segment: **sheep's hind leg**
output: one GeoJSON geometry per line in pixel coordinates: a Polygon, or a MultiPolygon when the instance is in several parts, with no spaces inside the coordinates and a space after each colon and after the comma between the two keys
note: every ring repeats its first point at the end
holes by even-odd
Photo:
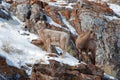
{"type": "Polygon", "coordinates": [[[83,55],[81,49],[77,50],[79,51],[79,53],[78,57],[79,61],[83,61],[82,57],[83,59],[83,55]]]}

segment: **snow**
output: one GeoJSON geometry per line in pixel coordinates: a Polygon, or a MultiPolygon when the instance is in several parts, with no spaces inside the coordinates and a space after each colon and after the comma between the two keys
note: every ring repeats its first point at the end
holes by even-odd
{"type": "MultiPolygon", "coordinates": [[[[120,6],[116,4],[108,3],[108,4],[110,8],[111,9],[118,15],[120,16],[120,6]]],[[[101,2],[108,2],[110,0],[101,0],[101,2]]],[[[112,19],[110,16],[110,20],[115,18],[116,19],[114,15],[112,19]]],[[[96,2],[98,0],[88,0],[91,1],[95,1],[96,2]]],[[[107,17],[108,19],[108,16],[107,17]]]]}
{"type": "Polygon", "coordinates": [[[3,6],[8,9],[10,8],[10,4],[3,1],[2,2],[2,6],[3,6]]]}
{"type": "Polygon", "coordinates": [[[80,64],[79,62],[80,61],[70,55],[69,53],[66,53],[65,58],[60,58],[62,57],[56,58],[52,58],[52,57],[48,59],[51,60],[52,59],[53,61],[53,59],[60,62],[65,64],[69,64],[70,66],[74,66],[80,64]]]}
{"type": "Polygon", "coordinates": [[[87,0],[90,1],[101,2],[99,1],[103,2],[108,2],[110,0],[99,0],[101,1],[97,0],[87,0]]]}
{"type": "Polygon", "coordinates": [[[67,21],[65,17],[61,15],[61,12],[60,14],[63,22],[68,28],[72,34],[77,35],[78,35],[76,31],[73,27],[73,25],[72,27],[68,21],[67,21]]]}
{"type": "Polygon", "coordinates": [[[61,48],[56,46],[55,47],[55,48],[57,52],[59,55],[63,52],[61,48]]]}
{"type": "Polygon", "coordinates": [[[48,2],[49,5],[59,7],[63,7],[71,9],[73,9],[72,4],[73,6],[73,3],[69,3],[63,0],[58,0],[55,2],[48,2]]]}
{"type": "Polygon", "coordinates": [[[61,28],[67,31],[68,31],[68,29],[63,27],[55,22],[48,16],[47,17],[47,21],[45,22],[49,23],[49,24],[59,28],[61,28]]]}
{"type": "Polygon", "coordinates": [[[120,16],[120,6],[116,4],[109,4],[109,6],[116,14],[120,16]]]}
{"type": "Polygon", "coordinates": [[[68,28],[67,30],[67,28],[65,28],[55,22],[48,16],[47,17],[47,23],[48,23],[55,26],[59,28],[62,28],[68,31],[68,29],[69,29],[70,32],[75,35],[78,35],[76,31],[73,27],[74,26],[71,26],[69,22],[65,19],[65,17],[60,14],[63,22],[68,28]]]}
{"type": "Polygon", "coordinates": [[[114,16],[106,16],[104,17],[110,20],[118,19],[118,17],[114,16]]]}
{"type": "MultiPolygon", "coordinates": [[[[120,15],[120,6],[116,4],[114,4],[108,3],[108,4],[111,10],[112,9],[119,17],[120,15]]],[[[116,16],[104,16],[108,19],[111,20],[116,19],[120,19],[116,16]]]]}
{"type": "Polygon", "coordinates": [[[76,5],[73,3],[69,3],[67,7],[66,5],[65,8],[73,9],[72,5],[76,5]]]}
{"type": "MultiPolygon", "coordinates": [[[[21,26],[19,24],[18,26],[13,24],[13,25],[9,23],[10,22],[4,20],[0,20],[0,35],[1,33],[0,38],[0,56],[4,57],[5,59],[6,57],[6,61],[8,65],[18,67],[16,68],[21,68],[21,66],[28,66],[25,64],[33,64],[38,60],[43,59],[43,61],[47,61],[44,59],[45,55],[46,52],[43,51],[37,47],[31,44],[29,39],[33,38],[34,40],[34,36],[30,37],[32,36],[28,36],[27,38],[23,35],[21,35],[18,31],[17,27],[21,26]]],[[[29,71],[27,70],[26,70],[27,72],[29,71]]],[[[31,33],[30,35],[32,35],[31,33]]],[[[30,74],[29,72],[28,74],[30,74]]]]}
{"type": "Polygon", "coordinates": [[[104,78],[108,80],[119,80],[117,79],[112,76],[108,75],[109,74],[104,73],[104,78]]]}
{"type": "Polygon", "coordinates": [[[62,7],[61,4],[67,4],[67,2],[62,0],[58,0],[55,2],[48,2],[49,5],[54,6],[62,7]]]}
{"type": "Polygon", "coordinates": [[[47,23],[50,23],[48,24],[53,25],[57,27],[61,28],[62,26],[56,23],[48,16],[47,17],[47,23]]]}
{"type": "Polygon", "coordinates": [[[7,80],[4,76],[0,74],[0,79],[5,80],[7,80]]]}
{"type": "MultiPolygon", "coordinates": [[[[22,28],[24,27],[24,23],[23,23],[18,19],[14,16],[11,17],[15,20],[12,20],[8,21],[0,18],[0,56],[1,56],[5,58],[8,65],[12,66],[25,70],[28,75],[31,75],[32,67],[35,63],[49,64],[49,61],[47,60],[51,59],[56,60],[62,63],[64,63],[70,65],[75,65],[79,64],[77,59],[76,59],[67,53],[66,52],[65,58],[57,57],[59,58],[52,58],[47,56],[48,52],[44,51],[36,46],[32,44],[31,45],[31,40],[34,39],[38,38],[38,36],[29,32],[23,30],[22,28]],[[27,64],[31,65],[32,66],[27,66],[27,64]]],[[[53,22],[50,23],[53,24],[58,25],[53,22]]]]}

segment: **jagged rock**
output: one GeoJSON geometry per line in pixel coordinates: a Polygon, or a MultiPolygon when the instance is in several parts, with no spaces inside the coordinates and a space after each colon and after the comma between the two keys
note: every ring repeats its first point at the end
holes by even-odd
{"type": "Polygon", "coordinates": [[[83,9],[84,8],[85,8],[89,10],[103,14],[110,14],[108,15],[112,14],[111,15],[113,14],[113,10],[109,8],[110,7],[106,4],[108,3],[101,4],[103,3],[97,3],[85,0],[84,1],[83,9]]]}
{"type": "Polygon", "coordinates": [[[113,74],[114,72],[117,73],[113,75],[117,75],[118,74],[120,69],[120,64],[119,66],[120,60],[119,61],[120,55],[120,53],[119,55],[120,51],[120,46],[119,48],[120,41],[119,43],[120,38],[119,37],[120,29],[119,25],[120,27],[120,21],[118,20],[112,20],[114,21],[110,21],[108,24],[108,26],[109,27],[105,28],[104,34],[102,34],[107,36],[104,36],[104,42],[106,42],[106,47],[105,48],[107,52],[106,54],[110,65],[111,63],[112,65],[112,71],[114,71],[110,73],[113,74]]]}
{"type": "Polygon", "coordinates": [[[8,20],[11,19],[12,19],[12,18],[8,9],[2,5],[0,3],[0,17],[8,20]]]}
{"type": "Polygon", "coordinates": [[[49,6],[49,5],[45,7],[45,11],[50,18],[55,22],[58,24],[62,25],[62,23],[60,19],[60,15],[59,17],[58,12],[60,9],[59,7],[49,6]],[[53,17],[53,15],[54,15],[54,16],[53,17]]]}
{"type": "Polygon", "coordinates": [[[116,75],[117,78],[120,79],[120,70],[119,70],[116,75]]]}
{"type": "Polygon", "coordinates": [[[2,0],[0,0],[0,5],[2,2],[2,0]]]}
{"type": "Polygon", "coordinates": [[[17,13],[15,13],[18,18],[22,21],[24,21],[28,18],[26,17],[29,17],[30,9],[30,5],[28,4],[19,4],[18,6],[17,4],[16,12],[17,13]]]}
{"type": "Polygon", "coordinates": [[[0,17],[4,19],[7,19],[7,20],[11,19],[11,17],[10,14],[5,11],[5,12],[2,9],[0,9],[0,17]],[[6,13],[5,12],[6,12],[6,13]]]}
{"type": "Polygon", "coordinates": [[[18,69],[14,67],[10,66],[8,66],[5,59],[1,57],[0,58],[0,80],[19,80],[17,79],[21,80],[21,78],[25,80],[25,79],[29,79],[28,78],[24,70],[18,69]]]}
{"type": "MultiPolygon", "coordinates": [[[[74,27],[78,34],[82,34],[80,33],[90,29],[94,29],[92,30],[95,31],[96,37],[97,46],[96,61],[97,64],[96,65],[102,66],[106,73],[106,67],[107,69],[109,65],[110,67],[108,73],[118,77],[119,79],[119,65],[118,63],[120,62],[119,60],[120,54],[119,56],[120,50],[120,28],[120,20],[113,20],[111,21],[107,18],[104,16],[113,16],[114,14],[114,13],[105,2],[104,4],[92,2],[85,0],[84,1],[83,5],[80,7],[77,3],[76,5],[72,5],[73,9],[69,8],[53,6],[48,5],[46,2],[44,2],[37,0],[31,0],[31,2],[29,2],[29,6],[36,6],[33,8],[33,12],[40,8],[41,9],[42,7],[43,13],[40,9],[40,11],[48,17],[48,16],[56,23],[62,26],[63,27],[62,29],[56,26],[57,25],[52,25],[48,23],[46,25],[46,22],[39,22],[39,20],[34,23],[31,20],[30,25],[32,24],[31,29],[32,27],[31,32],[37,33],[37,30],[42,27],[47,28],[49,28],[55,30],[64,31],[64,27],[68,29],[62,20],[61,15],[65,17],[68,22],[74,27]],[[39,4],[39,8],[37,7],[39,4]]],[[[100,69],[100,73],[99,74],[99,69],[97,70],[96,66],[92,65],[87,65],[88,69],[85,65],[83,65],[85,68],[82,69],[82,73],[84,73],[85,74],[80,74],[79,73],[80,77],[83,77],[87,75],[103,76],[101,74],[103,73],[100,69]],[[98,74],[97,72],[98,70],[98,74]],[[86,72],[87,71],[89,72],[86,72]]],[[[50,71],[46,74],[50,74],[48,75],[43,74],[43,72],[40,72],[36,70],[36,72],[35,73],[33,68],[33,75],[31,76],[34,76],[32,80],[36,79],[40,80],[39,79],[43,80],[49,78],[59,80],[58,78],[49,75],[54,73],[49,70],[47,71],[50,71]]],[[[18,15],[17,16],[21,18],[22,18],[23,22],[27,15],[30,9],[28,8],[25,9],[24,6],[26,7],[26,4],[21,4],[23,8],[20,10],[17,8],[18,15]],[[25,10],[27,11],[24,11],[25,10]]],[[[61,80],[68,80],[74,77],[76,79],[80,78],[73,75],[78,74],[78,73],[75,71],[68,71],[67,75],[66,73],[65,76],[66,77],[61,77],[61,80]],[[71,73],[72,75],[70,77],[71,73]],[[69,79],[68,77],[69,76],[69,79]]],[[[75,44],[76,37],[71,37],[71,41],[70,45],[73,44],[71,49],[69,50],[76,49],[75,44]]],[[[77,51],[73,51],[74,54],[78,54],[78,52],[77,51]]],[[[23,2],[27,0],[22,0],[23,2]]],[[[101,77],[97,79],[99,80],[101,77]]],[[[18,1],[20,1],[19,0],[15,0],[18,1]]],[[[20,3],[22,1],[18,2],[20,3]]],[[[33,18],[37,18],[35,17],[33,17],[33,18]]],[[[39,69],[39,67],[36,68],[39,69]]],[[[33,13],[32,15],[34,15],[33,13]]],[[[38,18],[38,15],[37,17],[38,18]]],[[[42,66],[43,68],[43,65],[42,66]]],[[[80,73],[80,70],[79,71],[80,73]]]]}
{"type": "Polygon", "coordinates": [[[38,4],[33,4],[31,7],[31,14],[30,19],[31,21],[34,20],[36,21],[39,20],[40,16],[40,8],[38,4]]]}
{"type": "Polygon", "coordinates": [[[101,76],[102,78],[104,71],[100,69],[100,68],[92,64],[87,64],[89,65],[84,64],[80,64],[77,69],[82,73],[87,74],[99,76],[101,76]]]}
{"type": "Polygon", "coordinates": [[[13,4],[13,0],[5,0],[6,2],[11,4],[12,2],[13,4]]]}
{"type": "Polygon", "coordinates": [[[49,4],[45,2],[40,0],[31,0],[30,3],[31,4],[37,4],[42,8],[44,8],[49,4]]]}
{"type": "MultiPolygon", "coordinates": [[[[98,6],[102,8],[100,9],[103,11],[98,12],[95,10],[99,10],[97,6],[95,6],[93,10],[89,11],[90,9],[85,10],[83,9],[80,14],[79,18],[81,21],[81,29],[84,31],[88,29],[92,29],[90,28],[94,29],[95,33],[96,31],[97,39],[97,46],[98,44],[97,51],[97,55],[96,60],[98,65],[104,66],[104,68],[105,72],[109,72],[105,69],[105,67],[107,68],[108,66],[105,66],[106,64],[110,66],[112,63],[112,68],[109,68],[109,71],[113,71],[108,74],[110,74],[117,75],[114,73],[117,73],[117,69],[116,71],[113,69],[113,64],[115,69],[115,64],[116,66],[119,62],[118,58],[119,56],[118,52],[119,53],[120,53],[119,50],[119,46],[118,48],[119,43],[119,39],[118,36],[120,32],[119,29],[119,23],[120,21],[118,20],[114,20],[110,21],[108,20],[104,17],[106,14],[107,11],[107,14],[111,14],[114,13],[110,10],[107,10],[108,7],[106,5],[106,10],[103,10],[103,6],[100,6],[101,4],[98,6]],[[118,57],[115,57],[116,56],[118,57]]],[[[93,3],[92,4],[91,2],[92,6],[94,6],[93,3]]],[[[119,69],[117,67],[118,71],[119,69]]]]}
{"type": "Polygon", "coordinates": [[[68,0],[68,3],[73,3],[79,1],[77,0],[68,0]]]}
{"type": "Polygon", "coordinates": [[[60,11],[63,16],[65,16],[66,19],[69,20],[71,16],[71,14],[70,16],[71,10],[67,9],[64,10],[64,7],[63,10],[60,11]]]}
{"type": "Polygon", "coordinates": [[[39,20],[45,20],[43,21],[47,20],[45,18],[45,14],[43,10],[42,10],[38,4],[33,4],[31,7],[31,13],[30,20],[34,20],[36,22],[39,20]]]}
{"type": "Polygon", "coordinates": [[[74,26],[75,29],[78,34],[80,35],[82,30],[81,31],[81,26],[79,18],[78,14],[79,16],[79,10],[75,9],[73,9],[71,13],[71,17],[70,15],[71,19],[70,17],[69,22],[70,22],[72,26],[74,26]]]}
{"type": "Polygon", "coordinates": [[[70,66],[65,64],[61,64],[61,63],[54,60],[49,60],[50,62],[50,64],[35,64],[33,68],[32,75],[32,76],[31,80],[37,79],[46,80],[88,80],[86,79],[95,80],[101,80],[101,79],[103,75],[103,71],[99,68],[98,68],[95,66],[91,64],[89,65],[87,65],[83,63],[79,64],[81,65],[75,66],[70,66]]]}

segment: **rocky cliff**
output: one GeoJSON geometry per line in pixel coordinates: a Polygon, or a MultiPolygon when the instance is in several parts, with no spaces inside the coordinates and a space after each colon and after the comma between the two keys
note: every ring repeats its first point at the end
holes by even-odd
{"type": "MultiPolygon", "coordinates": [[[[59,31],[63,31],[69,33],[70,35],[69,45],[67,50],[70,54],[78,59],[78,55],[79,53],[75,46],[75,42],[77,37],[84,32],[91,29],[94,31],[96,36],[94,36],[97,45],[96,52],[96,65],[93,65],[91,62],[87,61],[82,62],[80,58],[79,60],[79,64],[73,66],[54,60],[49,60],[49,64],[35,63],[32,67],[32,71],[31,75],[29,79],[23,71],[19,73],[19,69],[15,74],[19,74],[20,77],[16,77],[20,80],[30,79],[31,80],[104,80],[104,72],[117,78],[120,79],[119,75],[120,71],[120,42],[120,24],[119,15],[114,12],[109,6],[108,4],[104,2],[102,3],[98,3],[90,1],[84,0],[81,3],[77,0],[69,0],[68,2],[64,0],[65,1],[59,0],[61,1],[55,0],[44,0],[46,1],[40,0],[7,0],[5,1],[11,5],[9,9],[15,16],[25,23],[23,29],[36,34],[38,35],[37,31],[38,29],[45,28],[59,31]]],[[[38,44],[35,44],[44,50],[46,49],[41,45],[37,43],[38,44]]],[[[49,57],[53,57],[58,58],[54,55],[49,55],[49,57]]],[[[53,52],[56,52],[55,48],[53,45],[53,52]]],[[[7,71],[3,71],[1,72],[5,72],[7,71]]],[[[15,76],[17,75],[13,75],[13,77],[15,76]]],[[[6,74],[3,75],[7,76],[6,74]]],[[[4,18],[3,15],[2,18],[4,18]]],[[[12,76],[12,74],[9,75],[12,76]]]]}

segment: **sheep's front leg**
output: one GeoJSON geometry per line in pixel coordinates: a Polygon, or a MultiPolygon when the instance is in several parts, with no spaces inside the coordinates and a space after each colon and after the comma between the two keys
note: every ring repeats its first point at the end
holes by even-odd
{"type": "Polygon", "coordinates": [[[66,46],[65,42],[67,42],[63,39],[61,39],[60,42],[60,46],[63,51],[61,57],[64,58],[65,56],[66,50],[66,46]]]}
{"type": "Polygon", "coordinates": [[[51,53],[51,45],[49,37],[46,41],[46,44],[44,45],[47,45],[47,51],[51,53]]]}
{"type": "Polygon", "coordinates": [[[65,44],[61,44],[61,48],[63,51],[61,57],[64,58],[65,56],[66,51],[65,48],[65,44]]]}

